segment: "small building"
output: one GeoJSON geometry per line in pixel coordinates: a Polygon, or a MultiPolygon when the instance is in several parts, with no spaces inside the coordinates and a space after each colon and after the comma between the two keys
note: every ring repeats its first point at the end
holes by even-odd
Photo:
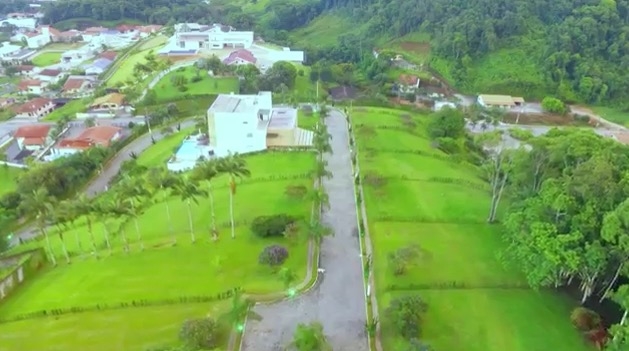
{"type": "Polygon", "coordinates": [[[41,95],[46,89],[48,83],[40,80],[34,79],[21,80],[17,87],[18,93],[23,94],[34,94],[41,95]]]}
{"type": "Polygon", "coordinates": [[[31,65],[18,65],[17,67],[16,65],[17,74],[24,76],[32,76],[36,74],[39,70],[39,68],[35,66],[31,65]]]}
{"type": "Polygon", "coordinates": [[[64,95],[74,95],[83,93],[89,89],[93,88],[94,80],[91,76],[69,76],[62,88],[61,91],[64,95]]]}
{"type": "Polygon", "coordinates": [[[15,107],[16,118],[24,118],[35,119],[37,120],[47,115],[54,110],[55,106],[52,100],[44,98],[35,98],[25,103],[15,107]]]}
{"type": "Polygon", "coordinates": [[[25,38],[27,43],[27,47],[33,49],[38,49],[46,45],[52,41],[51,33],[48,26],[41,26],[37,30],[25,34],[25,38]]]}
{"type": "Polygon", "coordinates": [[[116,57],[117,59],[118,54],[117,52],[109,50],[110,51],[105,51],[99,54],[98,57],[106,59],[110,61],[115,61],[116,57]]]}
{"type": "Polygon", "coordinates": [[[87,41],[88,42],[92,41],[94,38],[100,36],[100,35],[103,31],[107,30],[107,28],[101,27],[90,27],[83,30],[82,35],[83,40],[87,41]]]}
{"type": "Polygon", "coordinates": [[[14,104],[15,103],[15,99],[13,98],[0,98],[0,109],[3,109],[8,107],[14,104]]]}
{"type": "Polygon", "coordinates": [[[4,58],[12,55],[18,52],[22,49],[20,46],[12,44],[8,42],[5,42],[1,44],[0,49],[0,57],[4,58]]]}
{"type": "Polygon", "coordinates": [[[132,33],[136,31],[136,30],[135,26],[131,25],[122,24],[118,26],[117,25],[116,29],[119,33],[123,34],[132,33]]]}
{"type": "Polygon", "coordinates": [[[80,63],[88,59],[91,56],[84,50],[68,50],[61,55],[61,63],[68,64],[75,64],[80,63]]]}
{"type": "Polygon", "coordinates": [[[291,49],[287,47],[283,47],[281,51],[277,51],[273,50],[268,53],[268,58],[272,61],[276,62],[279,61],[283,61],[299,63],[303,63],[305,59],[305,53],[302,51],[291,51],[291,49]]]}
{"type": "Polygon", "coordinates": [[[44,82],[50,83],[53,84],[58,83],[65,75],[61,70],[53,69],[45,69],[38,73],[38,79],[44,82]]]}
{"type": "Polygon", "coordinates": [[[89,106],[90,110],[97,111],[101,110],[110,111],[120,110],[124,108],[124,95],[119,93],[111,93],[104,96],[95,99],[93,103],[89,106]]]}
{"type": "Polygon", "coordinates": [[[109,66],[114,62],[105,58],[99,58],[92,63],[88,66],[86,67],[85,71],[87,75],[99,75],[106,71],[109,66]]]}
{"type": "Polygon", "coordinates": [[[443,108],[447,108],[456,109],[457,107],[457,105],[455,103],[447,101],[436,101],[433,107],[434,112],[435,111],[439,111],[443,109],[443,108]]]}
{"type": "Polygon", "coordinates": [[[483,95],[479,95],[477,99],[478,104],[486,108],[511,108],[523,105],[525,101],[522,97],[514,97],[507,95],[489,95],[485,94],[483,95]]]}
{"type": "Polygon", "coordinates": [[[77,30],[67,30],[69,31],[64,31],[60,32],[56,39],[53,35],[53,41],[62,42],[78,42],[83,40],[82,34],[83,33],[77,30]]]}
{"type": "Polygon", "coordinates": [[[211,26],[205,26],[194,23],[184,23],[175,26],[176,32],[174,36],[171,40],[180,49],[188,50],[193,49],[222,49],[230,47],[233,48],[248,48],[253,44],[254,38],[254,32],[250,31],[236,31],[233,27],[220,24],[215,24],[211,26]]]}
{"type": "Polygon", "coordinates": [[[140,34],[140,37],[145,38],[149,36],[154,33],[156,33],[163,28],[162,27],[161,25],[148,25],[146,26],[142,26],[136,27],[136,28],[140,34]]]}
{"type": "Polygon", "coordinates": [[[251,64],[256,65],[257,60],[251,51],[244,49],[240,49],[234,51],[230,53],[228,57],[223,60],[224,65],[242,65],[251,64]]]}
{"type": "Polygon", "coordinates": [[[0,25],[12,25],[18,28],[35,29],[37,26],[38,20],[31,15],[20,13],[14,13],[8,15],[6,19],[0,21],[0,25]]]}
{"type": "Polygon", "coordinates": [[[120,139],[122,135],[122,129],[117,127],[109,126],[97,126],[88,128],[76,137],[72,138],[67,138],[60,141],[53,147],[51,151],[53,155],[57,157],[71,155],[88,149],[94,147],[109,147],[114,142],[120,139]]]}
{"type": "Polygon", "coordinates": [[[42,149],[52,141],[49,135],[52,126],[43,124],[37,124],[35,125],[30,125],[21,127],[17,129],[13,136],[17,143],[19,149],[22,150],[36,151],[42,149]]]}
{"type": "Polygon", "coordinates": [[[401,74],[398,79],[398,88],[401,93],[414,93],[419,88],[420,84],[420,79],[418,76],[406,74],[401,74]]]}

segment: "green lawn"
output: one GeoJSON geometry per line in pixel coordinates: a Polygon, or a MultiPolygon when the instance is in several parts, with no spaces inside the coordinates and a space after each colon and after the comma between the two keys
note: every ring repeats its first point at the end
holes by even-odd
{"type": "Polygon", "coordinates": [[[149,167],[156,167],[165,166],[168,160],[176,151],[186,137],[194,131],[194,128],[186,128],[178,132],[174,128],[174,133],[166,137],[154,145],[145,150],[138,158],[137,160],[139,164],[149,167]]]}
{"type": "Polygon", "coordinates": [[[46,45],[44,49],[47,50],[67,50],[76,49],[81,47],[85,45],[85,43],[72,43],[58,42],[56,43],[50,43],[46,45]]]}
{"type": "Polygon", "coordinates": [[[115,68],[116,70],[106,82],[107,87],[113,87],[119,83],[123,83],[127,80],[133,76],[133,70],[136,64],[145,62],[145,57],[150,51],[155,49],[149,48],[135,53],[130,55],[126,58],[115,68]]]}
{"type": "Polygon", "coordinates": [[[290,36],[294,42],[295,50],[300,50],[306,47],[323,47],[327,48],[332,47],[338,44],[338,38],[340,34],[347,34],[358,33],[365,24],[363,23],[353,23],[345,16],[332,13],[328,13],[317,17],[306,26],[290,32],[290,36]]]}
{"type": "MultiPolygon", "coordinates": [[[[417,293],[427,301],[428,307],[420,338],[433,346],[435,350],[462,351],[545,351],[583,351],[590,350],[568,321],[572,302],[553,292],[536,292],[527,288],[520,272],[505,269],[498,259],[498,253],[503,247],[500,237],[500,227],[487,225],[485,221],[489,207],[489,196],[480,177],[480,171],[466,164],[452,162],[441,152],[432,148],[423,128],[430,117],[406,111],[354,107],[352,116],[359,152],[359,159],[362,176],[366,178],[364,188],[371,239],[374,248],[373,259],[379,310],[383,313],[392,298],[401,294],[417,293]],[[388,261],[389,254],[400,248],[413,244],[419,248],[420,254],[416,264],[403,275],[394,275],[388,261]],[[436,178],[458,179],[457,183],[445,183],[436,178]],[[399,153],[400,150],[421,151],[421,155],[410,153],[399,153]],[[409,125],[405,120],[409,115],[415,126],[409,125]],[[456,282],[462,289],[450,288],[456,282]]],[[[383,346],[385,350],[400,350],[406,342],[391,328],[390,321],[382,314],[382,326],[383,346]]]]}
{"type": "Polygon", "coordinates": [[[0,164],[0,197],[4,194],[14,190],[17,186],[17,178],[23,171],[23,169],[12,167],[8,167],[0,164]]]}
{"type": "Polygon", "coordinates": [[[62,53],[60,52],[43,52],[32,59],[33,65],[41,67],[49,66],[55,64],[59,63],[61,58],[62,53]]]}
{"type": "Polygon", "coordinates": [[[617,108],[601,106],[592,106],[591,108],[594,113],[607,120],[611,122],[617,123],[622,125],[629,126],[629,112],[623,111],[617,108]]]}
{"type": "Polygon", "coordinates": [[[197,75],[197,70],[192,66],[180,68],[167,74],[158,82],[154,88],[158,100],[163,101],[169,101],[188,94],[193,95],[201,95],[227,93],[233,92],[239,93],[237,77],[209,77],[205,71],[199,71],[199,74],[202,79],[196,83],[191,80],[197,75]],[[172,79],[175,76],[184,76],[187,80],[185,92],[180,90],[173,84],[172,79]]]}
{"type": "Polygon", "coordinates": [[[317,113],[314,113],[306,114],[303,110],[299,109],[298,112],[298,127],[301,128],[311,130],[315,130],[318,120],[319,122],[319,117],[317,113]]]}
{"type": "Polygon", "coordinates": [[[140,51],[149,50],[161,47],[162,46],[168,41],[168,38],[164,35],[159,34],[153,37],[152,37],[148,40],[140,45],[139,50],[140,51]]]}
{"type": "Polygon", "coordinates": [[[63,106],[55,110],[45,117],[44,116],[44,120],[49,121],[55,121],[61,119],[64,115],[72,119],[76,119],[76,113],[86,112],[85,111],[91,99],[78,99],[76,100],[72,100],[67,103],[63,106]]]}

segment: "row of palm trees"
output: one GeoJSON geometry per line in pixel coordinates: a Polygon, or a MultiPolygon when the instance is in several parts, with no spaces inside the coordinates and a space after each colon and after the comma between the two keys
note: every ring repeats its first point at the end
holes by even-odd
{"type": "MultiPolygon", "coordinates": [[[[129,242],[123,224],[129,221],[133,222],[138,241],[143,251],[144,245],[139,220],[149,206],[156,202],[164,202],[168,224],[168,231],[173,240],[173,245],[178,242],[173,224],[170,206],[166,199],[176,195],[187,205],[190,235],[192,242],[196,241],[192,209],[192,204],[198,204],[199,198],[208,197],[210,201],[211,213],[212,240],[218,240],[212,188],[214,178],[224,174],[229,176],[230,210],[230,218],[232,238],[235,238],[234,203],[238,178],[250,176],[245,160],[238,155],[231,155],[225,158],[208,160],[198,164],[189,176],[175,174],[164,168],[151,168],[144,177],[123,177],[121,181],[108,192],[96,199],[92,199],[83,194],[73,199],[59,200],[49,194],[44,187],[35,189],[22,205],[25,211],[35,216],[35,223],[40,233],[45,239],[51,262],[56,265],[56,258],[53,252],[49,234],[51,227],[56,227],[66,261],[70,263],[70,254],[67,249],[64,234],[80,218],[84,219],[90,239],[92,253],[98,257],[98,247],[93,228],[93,222],[102,222],[106,248],[112,252],[110,223],[112,219],[124,219],[117,232],[121,235],[125,252],[129,252],[129,242]],[[202,182],[207,183],[207,190],[201,187],[202,182]]],[[[76,245],[80,252],[84,252],[80,238],[80,231],[75,230],[76,245]]]]}

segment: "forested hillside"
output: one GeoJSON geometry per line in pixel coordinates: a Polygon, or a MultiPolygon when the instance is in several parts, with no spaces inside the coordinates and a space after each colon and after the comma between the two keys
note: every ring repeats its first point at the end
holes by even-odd
{"type": "Polygon", "coordinates": [[[130,19],[155,24],[165,24],[169,22],[200,21],[209,21],[209,5],[201,0],[115,0],[111,1],[89,0],[60,0],[46,5],[44,22],[53,23],[76,18],[89,18],[94,20],[115,21],[123,19],[130,19]]]}

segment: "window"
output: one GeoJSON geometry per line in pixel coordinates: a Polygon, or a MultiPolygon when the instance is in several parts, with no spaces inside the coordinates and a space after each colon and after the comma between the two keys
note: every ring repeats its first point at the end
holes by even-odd
{"type": "Polygon", "coordinates": [[[252,133],[248,133],[247,136],[249,138],[251,138],[253,136],[252,133]]]}
{"type": "Polygon", "coordinates": [[[246,121],[244,121],[243,124],[245,124],[245,125],[249,123],[246,121]]]}

